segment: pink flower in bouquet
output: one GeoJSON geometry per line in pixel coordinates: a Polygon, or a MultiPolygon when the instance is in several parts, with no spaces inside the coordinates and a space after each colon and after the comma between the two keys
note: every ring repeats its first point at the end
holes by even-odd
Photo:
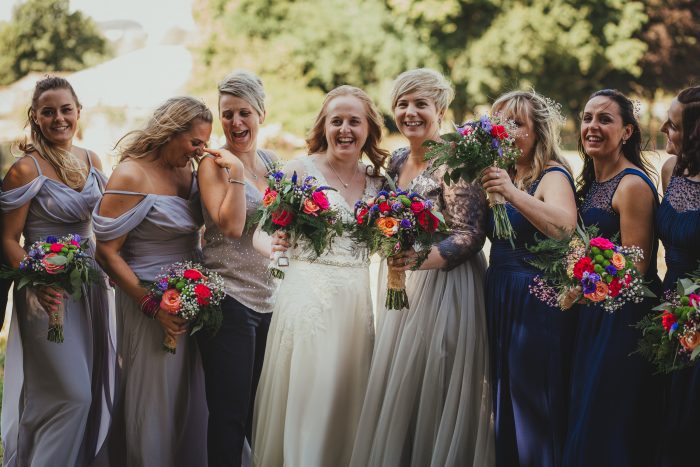
{"type": "Polygon", "coordinates": [[[282,227],[288,226],[292,221],[294,216],[292,212],[285,210],[278,210],[272,214],[271,219],[273,223],[282,227]]]}
{"type": "Polygon", "coordinates": [[[64,244],[60,243],[53,243],[55,244],[51,244],[50,249],[51,252],[55,253],[59,253],[65,246],[64,244]]]}
{"type": "Polygon", "coordinates": [[[263,206],[267,207],[268,206],[274,202],[278,195],[277,191],[273,190],[268,187],[265,191],[262,202],[263,206]]]}
{"type": "Polygon", "coordinates": [[[508,137],[509,136],[504,126],[502,125],[493,125],[491,131],[491,136],[499,139],[502,140],[508,137]]]}
{"type": "Polygon", "coordinates": [[[80,243],[75,240],[72,240],[70,241],[71,245],[78,247],[80,247],[80,243]]]}
{"type": "Polygon", "coordinates": [[[180,294],[177,290],[173,289],[169,289],[164,292],[161,300],[160,307],[166,311],[171,314],[176,314],[180,310],[181,304],[181,299],[180,294]]]}
{"type": "Polygon", "coordinates": [[[417,214],[424,210],[426,205],[422,202],[418,201],[414,201],[412,202],[411,203],[411,209],[413,213],[417,214]]]}
{"type": "Polygon", "coordinates": [[[54,253],[49,253],[41,260],[45,269],[48,274],[57,274],[63,271],[66,265],[60,265],[54,264],[48,261],[52,257],[58,256],[54,253]]]}
{"type": "Polygon", "coordinates": [[[690,294],[688,295],[689,299],[689,302],[691,306],[695,306],[696,307],[700,306],[700,295],[696,294],[690,294]]]}
{"type": "Polygon", "coordinates": [[[424,210],[416,216],[419,224],[428,232],[435,232],[439,225],[439,219],[435,216],[428,210],[424,210]]]}
{"type": "Polygon", "coordinates": [[[608,285],[610,293],[610,296],[614,298],[614,297],[618,296],[622,287],[622,285],[617,277],[616,277],[612,279],[612,281],[608,285]]]}
{"type": "Polygon", "coordinates": [[[184,271],[183,276],[186,279],[195,281],[204,278],[203,274],[199,271],[195,269],[188,269],[184,271]]]}
{"type": "Polygon", "coordinates": [[[203,284],[197,284],[194,288],[194,292],[197,299],[197,303],[200,305],[209,305],[212,296],[212,292],[209,287],[203,284]]]}
{"type": "Polygon", "coordinates": [[[601,249],[612,249],[614,248],[614,244],[608,240],[602,237],[595,237],[590,240],[590,245],[593,246],[597,247],[601,249]]]}
{"type": "Polygon", "coordinates": [[[468,136],[474,131],[472,127],[468,125],[466,125],[466,126],[462,128],[460,132],[462,135],[463,136],[468,136]]]}
{"type": "Polygon", "coordinates": [[[677,317],[672,313],[668,311],[664,311],[663,315],[662,316],[662,324],[664,328],[667,332],[671,330],[672,325],[677,322],[677,317]]]}
{"type": "Polygon", "coordinates": [[[584,272],[593,272],[594,269],[591,258],[587,256],[584,256],[576,262],[575,266],[574,264],[573,274],[575,278],[581,280],[584,272]]]}
{"type": "Polygon", "coordinates": [[[305,198],[303,204],[303,212],[310,215],[317,216],[317,211],[319,211],[320,207],[311,199],[305,198]]]}
{"type": "Polygon", "coordinates": [[[615,252],[617,253],[613,253],[613,255],[611,259],[610,260],[611,264],[617,269],[619,270],[624,268],[626,264],[626,262],[625,258],[622,254],[615,252]]]}
{"type": "Polygon", "coordinates": [[[583,294],[586,298],[594,302],[599,302],[605,300],[608,294],[609,289],[607,285],[601,280],[596,283],[596,289],[593,293],[583,294]]]}
{"type": "Polygon", "coordinates": [[[315,191],[312,195],[312,199],[317,206],[322,210],[327,210],[331,206],[325,193],[321,191],[315,191]]]}

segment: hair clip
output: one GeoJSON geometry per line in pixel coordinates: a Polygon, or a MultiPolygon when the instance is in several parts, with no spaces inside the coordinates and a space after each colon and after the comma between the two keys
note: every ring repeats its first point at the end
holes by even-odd
{"type": "Polygon", "coordinates": [[[638,99],[630,99],[631,102],[633,107],[633,112],[635,119],[639,121],[641,117],[642,104],[640,100],[638,99]]]}

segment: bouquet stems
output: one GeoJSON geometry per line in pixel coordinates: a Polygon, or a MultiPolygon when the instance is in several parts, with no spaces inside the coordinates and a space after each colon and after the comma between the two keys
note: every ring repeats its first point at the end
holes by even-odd
{"type": "Polygon", "coordinates": [[[388,273],[387,296],[385,305],[387,309],[398,310],[409,308],[409,304],[405,286],[406,274],[404,270],[397,270],[389,266],[388,273]]]}
{"type": "Polygon", "coordinates": [[[487,197],[494,216],[494,236],[499,239],[506,239],[512,242],[512,239],[515,238],[515,234],[507,214],[505,198],[499,193],[487,193],[487,197]]]}
{"type": "Polygon", "coordinates": [[[57,306],[57,310],[49,313],[49,318],[47,340],[56,343],[64,343],[64,330],[63,330],[65,310],[64,301],[62,300],[57,306]]]}
{"type": "Polygon", "coordinates": [[[176,350],[177,342],[176,338],[166,333],[163,342],[163,349],[168,352],[172,354],[176,354],[176,350]]]}

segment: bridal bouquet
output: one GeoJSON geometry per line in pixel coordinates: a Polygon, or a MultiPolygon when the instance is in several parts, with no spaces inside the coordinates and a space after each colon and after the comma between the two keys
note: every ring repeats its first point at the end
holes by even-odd
{"type": "MultiPolygon", "coordinates": [[[[282,171],[273,171],[268,176],[268,185],[263,197],[262,206],[247,221],[248,226],[259,224],[262,231],[271,234],[280,230],[288,233],[292,243],[304,238],[317,257],[330,248],[330,244],[335,236],[342,234],[343,227],[339,211],[331,207],[325,191],[334,189],[327,186],[321,186],[316,178],[308,176],[300,182],[295,171],[288,180],[282,171]]],[[[285,273],[280,268],[289,265],[288,257],[278,251],[270,269],[272,277],[283,278],[285,273]]]]}
{"type": "Polygon", "coordinates": [[[600,303],[606,311],[613,312],[628,302],[639,303],[646,297],[656,297],[644,284],[642,276],[633,263],[643,260],[643,251],[637,246],[624,247],[616,245],[608,239],[597,236],[598,229],[594,226],[585,228],[578,226],[575,232],[569,239],[561,240],[546,238],[527,248],[533,255],[527,262],[543,271],[542,277],[537,276],[530,288],[530,293],[549,305],[567,309],[577,301],[587,304],[600,303]]]}
{"type": "MultiPolygon", "coordinates": [[[[442,142],[428,141],[424,143],[428,148],[426,155],[426,160],[432,160],[432,167],[436,168],[442,165],[447,165],[447,170],[444,179],[447,184],[461,179],[470,182],[479,177],[484,169],[491,166],[498,167],[506,170],[513,166],[521,153],[517,147],[513,136],[515,127],[513,122],[504,119],[497,115],[483,116],[478,120],[468,121],[462,125],[456,127],[456,131],[441,136],[442,142]]],[[[512,240],[515,235],[506,211],[505,200],[501,194],[487,193],[489,203],[493,211],[495,223],[494,234],[496,238],[512,240]]]]}
{"type": "MultiPolygon", "coordinates": [[[[141,301],[140,306],[143,312],[148,315],[155,316],[159,307],[172,315],[182,318],[192,323],[191,335],[203,328],[213,333],[219,330],[223,318],[220,304],[225,295],[223,280],[217,273],[211,272],[199,264],[190,262],[177,262],[164,269],[154,282],[148,284],[148,292],[141,301]]],[[[163,349],[171,353],[176,353],[176,339],[166,334],[163,344],[163,349]]]]}
{"type": "Polygon", "coordinates": [[[647,315],[635,326],[642,331],[642,337],[638,345],[638,352],[656,366],[659,372],[668,373],[694,364],[700,354],[700,294],[696,293],[700,287],[700,280],[687,279],[683,278],[678,281],[676,291],[669,291],[666,301],[653,309],[662,313],[647,315]]]}
{"type": "MultiPolygon", "coordinates": [[[[415,267],[419,267],[421,262],[425,260],[432,244],[438,240],[438,233],[447,233],[447,228],[442,214],[435,209],[430,200],[426,200],[416,193],[398,190],[392,191],[380,191],[375,198],[356,202],[354,211],[355,221],[351,230],[352,237],[359,243],[367,246],[371,254],[377,253],[386,258],[412,248],[420,249],[419,262],[415,267]]],[[[406,273],[389,267],[386,308],[398,310],[409,307],[405,285],[406,273]]]]}
{"type": "MultiPolygon", "coordinates": [[[[1,277],[13,280],[17,283],[18,291],[26,286],[49,286],[65,290],[73,299],[78,300],[82,297],[82,284],[96,282],[100,276],[91,257],[86,253],[88,240],[84,240],[77,234],[70,234],[62,237],[48,236],[45,241],[38,241],[32,244],[27,253],[21,261],[18,269],[5,269],[0,273],[1,277]]],[[[49,320],[47,340],[57,343],[64,342],[63,326],[65,309],[62,301],[55,312],[49,313],[49,320]]]]}

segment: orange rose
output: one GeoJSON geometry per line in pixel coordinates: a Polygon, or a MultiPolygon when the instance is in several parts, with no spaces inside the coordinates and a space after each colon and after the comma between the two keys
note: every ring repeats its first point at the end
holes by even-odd
{"type": "Polygon", "coordinates": [[[391,217],[384,217],[378,219],[376,223],[377,226],[382,232],[385,236],[390,237],[394,235],[398,231],[399,223],[395,218],[391,217]]]}
{"type": "Polygon", "coordinates": [[[316,212],[321,208],[312,200],[308,198],[306,198],[303,203],[303,212],[310,215],[317,216],[316,212]]]}
{"type": "Polygon", "coordinates": [[[611,264],[617,269],[619,270],[624,268],[626,264],[626,262],[625,258],[622,254],[615,252],[610,260],[611,264]]]}
{"type": "Polygon", "coordinates": [[[599,302],[605,300],[608,294],[609,290],[608,285],[602,280],[596,283],[596,291],[591,293],[583,295],[588,299],[594,302],[599,302]]]}
{"type": "Polygon", "coordinates": [[[160,303],[160,307],[166,311],[171,314],[176,314],[180,310],[181,304],[181,299],[180,294],[177,290],[173,289],[169,289],[164,292],[160,303]]]}
{"type": "Polygon", "coordinates": [[[274,190],[272,190],[268,187],[265,192],[263,197],[262,204],[266,207],[273,203],[277,197],[278,193],[274,190]]]}
{"type": "Polygon", "coordinates": [[[680,339],[680,343],[686,350],[691,351],[700,345],[700,332],[696,331],[686,332],[680,339]]]}

